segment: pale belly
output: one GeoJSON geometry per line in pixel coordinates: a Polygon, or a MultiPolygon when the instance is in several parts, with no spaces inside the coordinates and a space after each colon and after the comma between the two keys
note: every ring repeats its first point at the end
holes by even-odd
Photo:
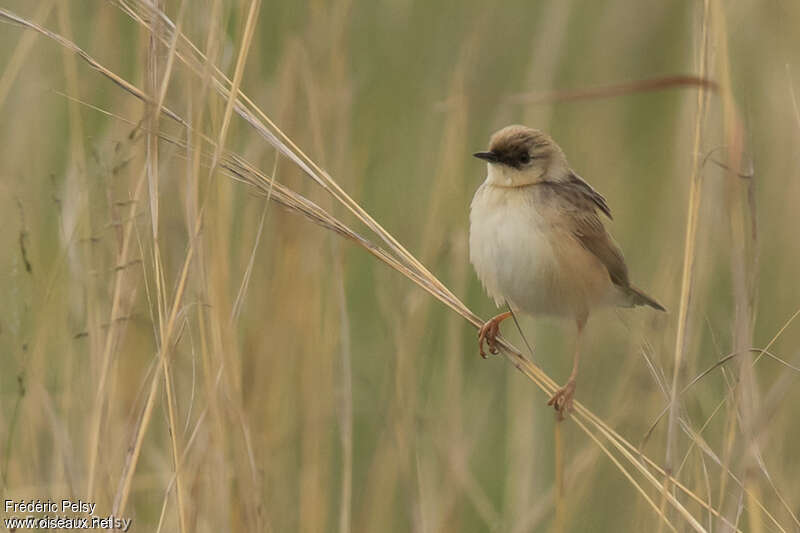
{"type": "Polygon", "coordinates": [[[483,286],[498,306],[507,302],[515,309],[531,314],[549,314],[574,317],[586,315],[592,308],[614,303],[617,295],[607,271],[600,261],[580,244],[576,238],[552,222],[552,213],[547,220],[537,207],[535,194],[524,193],[519,190],[482,186],[473,200],[470,216],[470,259],[483,286]]]}

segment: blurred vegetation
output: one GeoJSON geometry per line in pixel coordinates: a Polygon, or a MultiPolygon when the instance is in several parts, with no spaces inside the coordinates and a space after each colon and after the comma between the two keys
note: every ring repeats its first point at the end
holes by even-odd
{"type": "MultiPolygon", "coordinates": [[[[201,164],[171,143],[159,142],[156,181],[147,172],[147,107],[53,40],[7,22],[0,33],[0,295],[0,462],[4,499],[82,497],[108,515],[119,497],[129,448],[152,382],[159,387],[124,511],[137,531],[439,531],[640,531],[665,525],[615,465],[571,421],[561,425],[564,491],[555,486],[554,418],[543,394],[501,358],[479,359],[474,329],[423,291],[360,249],[201,164]],[[161,332],[179,288],[186,252],[194,245],[184,292],[176,308],[175,334],[169,339],[170,397],[161,372],[161,332]],[[565,525],[557,522],[556,506],[567,506],[565,525]],[[130,249],[123,255],[126,228],[131,227],[130,249]]],[[[240,89],[361,205],[481,317],[495,313],[467,261],[468,207],[486,168],[469,154],[483,148],[494,129],[518,122],[548,131],[564,149],[574,169],[607,197],[615,218],[610,228],[623,248],[634,281],[671,309],[664,317],[643,309],[599,312],[590,321],[577,398],[636,446],[669,400],[661,385],[672,383],[690,182],[695,162],[701,162],[698,237],[679,389],[728,354],[753,346],[798,366],[800,326],[792,321],[800,303],[799,167],[800,3],[714,2],[660,1],[425,2],[408,0],[297,0],[261,4],[240,89]],[[698,89],[686,87],[567,101],[520,98],[698,72],[704,24],[709,35],[707,76],[720,84],[701,119],[700,153],[693,153],[698,89]]],[[[679,430],[673,474],[743,531],[799,530],[798,372],[759,352],[744,352],[700,379],[680,398],[680,419],[708,445],[705,453],[679,430]]],[[[73,41],[105,67],[148,93],[150,33],[112,1],[1,0],[0,6],[73,41]]],[[[181,30],[232,79],[251,5],[243,0],[192,0],[183,10],[181,30]]],[[[368,230],[236,115],[223,145],[365,234],[368,230]]],[[[215,140],[224,121],[226,101],[208,88],[208,79],[176,60],[163,105],[215,140]]],[[[572,326],[549,318],[520,317],[535,362],[558,382],[569,374],[572,326]]],[[[669,426],[665,417],[642,447],[643,453],[664,466],[669,426]]],[[[727,524],[678,492],[679,499],[707,530],[726,531],[727,524]]],[[[185,140],[185,131],[161,116],[159,130],[185,140]]],[[[167,0],[161,8],[173,21],[180,20],[181,1],[167,0]]],[[[156,48],[159,77],[165,72],[170,46],[156,48]]],[[[682,532],[690,528],[668,505],[664,516],[682,532]]],[[[526,345],[508,322],[503,331],[517,347],[526,345]]]]}

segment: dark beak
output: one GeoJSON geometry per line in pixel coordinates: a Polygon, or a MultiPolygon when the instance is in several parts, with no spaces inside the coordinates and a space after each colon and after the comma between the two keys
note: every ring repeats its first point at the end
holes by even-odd
{"type": "Polygon", "coordinates": [[[495,152],[490,151],[486,152],[477,152],[473,154],[474,157],[485,160],[491,163],[495,163],[499,161],[498,155],[495,152]]]}

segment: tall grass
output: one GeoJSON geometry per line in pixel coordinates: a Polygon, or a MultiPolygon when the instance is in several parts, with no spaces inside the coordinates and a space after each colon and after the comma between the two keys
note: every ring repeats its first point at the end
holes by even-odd
{"type": "Polygon", "coordinates": [[[791,30],[800,10],[791,4],[766,10],[758,4],[610,2],[510,3],[500,11],[474,1],[458,5],[345,1],[294,3],[117,0],[109,2],[2,4],[0,106],[7,118],[2,133],[3,290],[8,296],[0,308],[2,471],[4,498],[81,498],[98,503],[99,513],[133,517],[135,530],[186,531],[531,531],[546,530],[794,531],[799,528],[796,454],[797,302],[797,169],[793,154],[800,131],[792,66],[800,49],[791,30]],[[552,132],[581,174],[608,196],[633,278],[674,310],[666,317],[623,311],[593,317],[575,415],[558,426],[543,402],[567,373],[570,330],[549,319],[520,317],[533,354],[509,325],[503,355],[509,365],[479,359],[473,331],[492,310],[467,264],[466,208],[484,170],[469,159],[495,127],[522,121],[552,132]]]}

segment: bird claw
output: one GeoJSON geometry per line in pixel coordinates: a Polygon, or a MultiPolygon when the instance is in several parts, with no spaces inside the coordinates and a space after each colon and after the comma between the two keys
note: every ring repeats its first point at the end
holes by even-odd
{"type": "Polygon", "coordinates": [[[573,411],[573,399],[576,386],[574,379],[570,379],[565,385],[556,391],[546,404],[554,407],[558,420],[561,421],[565,419],[565,413],[569,413],[573,411]]]}
{"type": "Polygon", "coordinates": [[[484,350],[484,340],[489,347],[490,353],[498,355],[499,351],[497,347],[496,338],[499,332],[499,322],[495,317],[484,324],[480,329],[478,333],[478,339],[480,355],[485,359],[487,358],[486,352],[484,350]]]}

